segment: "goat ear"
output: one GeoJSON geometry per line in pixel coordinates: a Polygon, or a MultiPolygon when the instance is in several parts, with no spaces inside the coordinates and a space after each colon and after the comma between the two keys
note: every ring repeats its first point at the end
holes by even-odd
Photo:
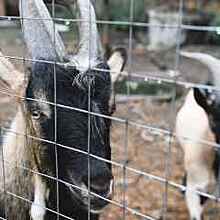
{"type": "Polygon", "coordinates": [[[192,89],[194,90],[194,96],[195,100],[199,106],[200,106],[207,112],[209,112],[209,108],[211,103],[209,102],[212,100],[209,100],[209,96],[208,93],[203,89],[196,88],[192,89]]]}
{"type": "Polygon", "coordinates": [[[25,87],[25,75],[21,72],[19,72],[9,60],[3,56],[3,55],[0,51],[0,80],[2,81],[2,85],[6,88],[4,89],[8,90],[11,94],[22,95],[25,87]]]}
{"type": "Polygon", "coordinates": [[[127,53],[125,49],[123,48],[116,48],[112,53],[109,59],[108,60],[108,64],[110,68],[111,77],[112,85],[112,92],[109,104],[109,110],[110,114],[112,114],[114,113],[116,109],[115,98],[115,87],[114,89],[115,84],[124,68],[125,65],[127,60],[127,53]]]}
{"type": "Polygon", "coordinates": [[[127,53],[125,49],[123,48],[116,48],[112,53],[112,54],[108,60],[108,65],[109,65],[113,84],[117,81],[119,76],[120,76],[121,70],[122,72],[127,61],[127,53]]]}
{"type": "Polygon", "coordinates": [[[96,67],[99,62],[99,58],[102,58],[102,49],[98,31],[96,21],[96,15],[95,10],[91,1],[92,0],[77,0],[77,4],[79,11],[80,18],[81,22],[78,22],[79,28],[79,37],[80,41],[79,44],[79,49],[78,53],[71,57],[71,62],[76,66],[78,70],[85,72],[86,71],[90,68],[92,67],[96,67]]]}
{"type": "Polygon", "coordinates": [[[65,48],[62,40],[59,34],[56,29],[53,21],[46,6],[42,0],[20,0],[20,15],[23,19],[22,20],[22,26],[24,35],[24,39],[27,45],[30,54],[33,59],[38,59],[42,58],[51,61],[57,60],[62,61],[65,54],[65,48]]]}

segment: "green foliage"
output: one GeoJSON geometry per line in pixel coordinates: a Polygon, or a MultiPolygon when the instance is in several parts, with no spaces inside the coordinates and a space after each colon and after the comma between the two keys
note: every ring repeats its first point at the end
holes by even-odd
{"type": "Polygon", "coordinates": [[[219,44],[220,42],[220,15],[218,14],[213,14],[213,19],[210,25],[213,26],[219,27],[217,29],[217,31],[211,32],[209,33],[211,40],[212,40],[216,43],[219,44]]]}
{"type": "MultiPolygon", "coordinates": [[[[115,0],[110,2],[110,15],[113,20],[120,21],[129,21],[130,15],[130,5],[129,1],[121,1],[115,0]]],[[[144,1],[138,0],[139,1],[134,1],[134,20],[137,21],[144,21],[145,17],[145,12],[144,1]]]]}
{"type": "MultiPolygon", "coordinates": [[[[56,5],[55,10],[55,16],[56,18],[60,18],[71,19],[72,17],[72,15],[69,10],[68,11],[65,7],[58,5],[56,5]]],[[[49,4],[48,7],[51,14],[53,14],[53,9],[51,4],[49,4]]]]}
{"type": "MultiPolygon", "coordinates": [[[[108,12],[107,12],[109,15],[109,19],[107,20],[116,21],[122,21],[129,22],[130,18],[130,1],[124,0],[109,0],[108,12]]],[[[145,21],[145,5],[144,0],[135,0],[134,3],[134,11],[133,18],[134,16],[134,21],[142,22],[145,21]]],[[[97,1],[96,7],[97,9],[98,14],[98,18],[101,19],[101,20],[106,18],[106,10],[104,10],[104,5],[103,1],[97,1]]],[[[125,30],[129,28],[129,26],[127,25],[115,25],[114,29],[115,28],[125,30]]]]}
{"type": "Polygon", "coordinates": [[[129,85],[129,90],[131,94],[136,95],[157,95],[161,93],[163,94],[170,93],[173,91],[173,85],[167,84],[163,84],[143,82],[135,83],[134,82],[130,83],[129,83],[125,81],[121,81],[116,83],[116,92],[119,94],[127,94],[127,90],[129,85]]]}

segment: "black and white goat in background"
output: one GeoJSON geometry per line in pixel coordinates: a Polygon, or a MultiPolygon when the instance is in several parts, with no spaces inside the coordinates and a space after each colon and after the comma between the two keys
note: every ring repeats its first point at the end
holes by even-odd
{"type": "MultiPolygon", "coordinates": [[[[0,217],[4,217],[10,220],[24,220],[28,219],[39,220],[57,219],[57,215],[45,209],[47,208],[76,220],[86,220],[90,214],[90,220],[98,220],[100,211],[109,203],[98,197],[94,193],[107,199],[112,197],[113,178],[110,164],[80,152],[87,152],[89,142],[90,153],[106,160],[111,160],[110,136],[110,120],[94,115],[89,116],[86,112],[90,105],[90,111],[103,115],[110,115],[110,108],[109,104],[112,86],[110,73],[122,71],[125,61],[125,50],[117,49],[107,61],[102,57],[94,7],[88,0],[78,0],[77,3],[80,14],[79,30],[80,34],[80,46],[77,55],[66,55],[64,45],[60,36],[54,29],[54,24],[43,0],[20,0],[20,12],[25,42],[30,55],[36,62],[32,61],[27,75],[17,71],[11,63],[1,55],[0,62],[0,76],[13,94],[24,96],[25,100],[17,98],[17,113],[11,125],[10,131],[4,137],[2,148],[4,160],[0,159],[0,187],[6,191],[0,194],[0,217]],[[37,172],[50,176],[54,178],[52,179],[35,173],[37,172]],[[58,191],[56,177],[59,179],[58,191]],[[81,112],[70,108],[82,109],[81,112]],[[74,185],[85,190],[76,189],[74,185]],[[29,204],[26,199],[34,202],[29,204]],[[33,173],[26,169],[37,171],[33,173]],[[57,107],[51,103],[58,103],[57,107]],[[88,170],[88,161],[90,165],[90,170],[88,170]],[[38,137],[32,139],[28,136],[38,137]],[[88,125],[90,120],[90,132],[88,125]],[[90,139],[88,139],[88,133],[90,133],[90,139]],[[86,192],[90,188],[91,193],[86,192]],[[79,150],[74,152],[73,148],[79,150]],[[62,106],[69,106],[69,109],[62,106]]],[[[66,219],[60,215],[60,219],[66,219]]]]}
{"type": "MultiPolygon", "coordinates": [[[[177,115],[176,124],[176,134],[179,142],[184,151],[184,164],[186,175],[184,179],[187,188],[185,194],[187,206],[192,220],[201,220],[203,212],[204,204],[207,199],[194,191],[199,191],[207,193],[213,193],[219,179],[219,156],[220,149],[216,150],[214,146],[209,146],[200,140],[211,141],[220,144],[220,92],[215,90],[209,91],[206,89],[194,88],[189,91],[184,103],[177,115]]],[[[220,88],[220,60],[217,59],[207,54],[201,53],[182,52],[182,55],[188,58],[194,59],[199,61],[207,66],[212,74],[212,81],[207,84],[220,88]]],[[[217,188],[219,191],[219,184],[217,188]]]]}

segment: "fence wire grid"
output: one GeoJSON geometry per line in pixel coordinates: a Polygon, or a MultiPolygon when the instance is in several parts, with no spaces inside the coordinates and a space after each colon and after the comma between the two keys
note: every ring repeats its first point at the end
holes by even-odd
{"type": "MultiPolygon", "coordinates": [[[[116,95],[116,113],[111,116],[92,112],[90,104],[91,88],[88,88],[88,110],[82,109],[57,103],[56,92],[56,85],[54,89],[54,102],[24,97],[13,94],[3,87],[0,88],[1,96],[13,97],[36,102],[49,104],[55,108],[55,137],[53,141],[12,130],[1,122],[1,136],[4,137],[6,133],[11,136],[24,137],[28,139],[50,144],[55,146],[56,177],[29,168],[26,164],[16,164],[16,169],[36,175],[56,182],[56,210],[50,209],[40,204],[34,204],[55,214],[57,219],[74,219],[59,211],[59,184],[61,183],[103,200],[110,203],[101,215],[101,219],[115,220],[119,219],[123,220],[140,219],[152,220],[161,219],[189,219],[184,198],[180,193],[189,190],[209,199],[212,203],[209,207],[214,213],[210,219],[219,219],[220,215],[218,211],[220,199],[212,193],[192,189],[182,184],[182,177],[184,176],[183,155],[180,145],[176,144],[175,118],[180,102],[178,96],[179,88],[186,91],[193,87],[212,91],[220,89],[200,82],[191,82],[182,78],[181,61],[180,52],[182,48],[181,35],[186,31],[218,33],[220,27],[212,26],[185,24],[184,17],[186,1],[180,0],[175,12],[178,16],[177,24],[154,24],[135,20],[135,0],[127,0],[126,7],[129,12],[129,16],[122,20],[103,20],[98,16],[97,23],[98,27],[107,26],[126,30],[123,36],[126,40],[125,46],[127,50],[128,58],[125,70],[120,74],[124,81],[126,86],[125,92],[120,97],[116,95]],[[172,48],[172,61],[167,70],[147,69],[137,67],[141,63],[135,64],[137,56],[143,56],[135,54],[136,38],[137,29],[146,30],[151,27],[158,27],[177,30],[175,49],[172,48]],[[88,115],[88,142],[87,151],[83,151],[76,147],[66,146],[57,142],[57,107],[81,113],[88,115]],[[79,153],[88,157],[88,189],[79,186],[65,181],[59,178],[60,169],[58,165],[58,148],[79,153]],[[106,198],[90,190],[90,158],[109,163],[113,168],[113,174],[115,181],[115,196],[111,199],[106,198]],[[112,159],[108,160],[91,153],[90,145],[91,127],[91,115],[112,121],[111,131],[112,159]],[[169,86],[169,101],[159,105],[151,96],[133,95],[132,85],[136,85],[141,82],[146,87],[153,84],[158,89],[163,86],[169,86]],[[154,113],[159,115],[152,119],[154,113]],[[166,118],[166,123],[161,120],[166,118]]],[[[31,59],[25,55],[26,48],[21,43],[23,57],[15,52],[4,52],[4,57],[24,69],[31,62],[38,62],[54,64],[54,86],[56,82],[56,64],[67,65],[63,63],[31,59]]],[[[92,22],[73,18],[65,18],[57,17],[55,11],[56,6],[55,0],[51,1],[51,15],[55,24],[61,22],[75,25],[79,22],[92,22]]],[[[1,193],[31,205],[33,201],[6,189],[4,178],[1,193]]],[[[0,21],[10,21],[35,20],[44,19],[38,18],[25,18],[21,16],[0,16],[0,21]]],[[[190,141],[195,141],[212,148],[217,151],[220,146],[216,143],[205,139],[193,140],[188,137],[182,137],[190,141]]],[[[1,147],[2,169],[3,176],[6,167],[14,167],[15,165],[4,158],[4,149],[1,147]]],[[[105,69],[94,68],[93,70],[106,72],[105,69]]],[[[0,219],[9,220],[6,213],[0,219]]],[[[147,50],[147,55],[143,59],[153,52],[147,50]]],[[[94,5],[98,4],[101,1],[94,1],[94,5]]],[[[88,201],[88,210],[92,209],[88,201]]],[[[54,24],[54,40],[56,26],[54,24]]],[[[162,57],[166,57],[167,50],[162,57]]],[[[92,219],[89,212],[88,219],[92,219]]],[[[210,215],[208,210],[205,215],[210,215]]],[[[3,207],[7,207],[7,201],[3,207]]]]}

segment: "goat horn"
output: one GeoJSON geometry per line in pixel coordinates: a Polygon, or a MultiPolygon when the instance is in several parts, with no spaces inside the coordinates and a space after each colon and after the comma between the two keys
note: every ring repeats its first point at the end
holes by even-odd
{"type": "Polygon", "coordinates": [[[53,61],[59,59],[59,61],[62,61],[65,54],[65,48],[62,40],[59,34],[55,28],[54,23],[45,4],[44,4],[43,0],[20,0],[20,14],[22,18],[23,16],[22,24],[24,35],[25,41],[32,58],[37,59],[42,58],[53,61]]]}
{"type": "Polygon", "coordinates": [[[80,45],[78,53],[74,56],[73,55],[72,61],[76,63],[79,69],[83,70],[87,70],[90,67],[96,66],[99,56],[100,52],[102,51],[101,47],[101,43],[99,37],[96,21],[96,16],[94,8],[90,0],[78,0],[77,3],[80,13],[80,19],[81,19],[79,27],[80,39],[80,45]]]}
{"type": "Polygon", "coordinates": [[[189,52],[180,52],[180,56],[181,55],[188,58],[194,59],[206,65],[213,75],[215,85],[219,85],[220,87],[220,71],[219,73],[220,67],[220,60],[208,54],[203,53],[189,52]]]}

